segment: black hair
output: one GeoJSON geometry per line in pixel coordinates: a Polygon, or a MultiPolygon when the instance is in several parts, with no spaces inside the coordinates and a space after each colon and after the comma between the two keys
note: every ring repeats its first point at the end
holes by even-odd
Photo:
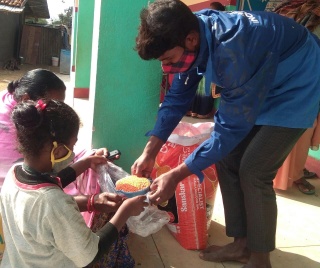
{"type": "Polygon", "coordinates": [[[25,156],[34,157],[38,155],[46,144],[55,141],[58,143],[69,144],[71,138],[77,135],[79,129],[80,123],[79,117],[71,107],[61,101],[51,100],[47,101],[41,108],[36,106],[38,102],[28,100],[17,104],[12,113],[11,118],[16,128],[17,132],[18,150],[25,156]]]}
{"type": "Polygon", "coordinates": [[[18,102],[20,102],[25,94],[28,94],[31,100],[36,100],[41,98],[45,98],[46,94],[50,91],[61,90],[65,90],[66,87],[63,81],[51,71],[44,69],[36,69],[29,71],[23,76],[18,80],[12,81],[8,84],[7,89],[9,93],[13,94],[14,98],[18,102]]]}
{"type": "Polygon", "coordinates": [[[225,6],[219,2],[211,2],[210,4],[210,8],[216,10],[221,11],[225,11],[225,6]]]}
{"type": "Polygon", "coordinates": [[[176,0],[157,0],[152,3],[146,8],[142,9],[140,16],[140,23],[138,35],[136,38],[136,45],[135,49],[143,60],[157,59],[165,52],[177,46],[185,47],[185,40],[187,36],[191,31],[195,31],[199,32],[199,24],[196,16],[192,12],[187,5],[180,1],[176,0]]]}

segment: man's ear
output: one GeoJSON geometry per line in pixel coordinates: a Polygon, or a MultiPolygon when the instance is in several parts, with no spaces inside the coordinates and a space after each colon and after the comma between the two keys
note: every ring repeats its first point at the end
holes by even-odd
{"type": "Polygon", "coordinates": [[[21,98],[21,101],[25,101],[30,100],[30,96],[26,93],[25,92],[21,98]]]}
{"type": "Polygon", "coordinates": [[[191,31],[187,36],[185,40],[185,48],[190,51],[196,51],[199,45],[200,37],[199,33],[195,31],[191,31]]]}

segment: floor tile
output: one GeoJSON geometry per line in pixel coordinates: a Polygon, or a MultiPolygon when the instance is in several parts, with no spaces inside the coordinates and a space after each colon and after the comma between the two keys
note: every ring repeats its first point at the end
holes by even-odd
{"type": "Polygon", "coordinates": [[[297,247],[283,248],[277,249],[271,253],[271,262],[273,268],[320,268],[320,246],[310,246],[308,247],[297,247]]]}
{"type": "Polygon", "coordinates": [[[155,243],[152,236],[149,236],[145,238],[132,233],[129,235],[128,245],[131,253],[134,258],[136,263],[136,267],[147,268],[152,268],[150,267],[159,268],[163,268],[164,266],[155,243]]]}
{"type": "Polygon", "coordinates": [[[165,267],[172,268],[174,267],[177,268],[199,267],[204,268],[223,268],[223,265],[220,263],[213,263],[204,261],[199,258],[199,251],[193,250],[187,250],[183,248],[179,244],[166,227],[164,227],[161,231],[153,235],[154,240],[156,244],[165,267]]]}
{"type": "MultiPolygon", "coordinates": [[[[277,247],[290,247],[313,246],[320,246],[320,230],[315,226],[319,226],[320,216],[320,206],[311,205],[306,202],[302,202],[298,201],[285,197],[277,196],[278,211],[277,230],[276,243],[277,247]]],[[[304,199],[316,198],[313,196],[305,196],[304,199]]],[[[299,192],[301,196],[303,194],[299,192]]],[[[319,261],[320,259],[320,253],[319,255],[319,261]]]]}

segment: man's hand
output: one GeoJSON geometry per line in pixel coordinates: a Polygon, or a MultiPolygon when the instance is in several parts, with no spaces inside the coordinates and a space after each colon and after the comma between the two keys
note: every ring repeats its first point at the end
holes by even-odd
{"type": "Polygon", "coordinates": [[[154,166],[156,157],[161,148],[164,143],[165,142],[161,140],[155,136],[151,136],[143,152],[139,158],[135,161],[131,168],[131,173],[132,175],[136,175],[140,177],[144,177],[149,178],[154,166]]]}
{"type": "Polygon", "coordinates": [[[174,195],[176,187],[178,182],[176,182],[170,173],[171,172],[166,172],[168,173],[163,174],[155,179],[152,183],[150,187],[150,192],[148,196],[151,203],[158,205],[168,200],[174,195]]]}
{"type": "Polygon", "coordinates": [[[131,174],[136,175],[139,177],[143,177],[150,178],[151,173],[154,166],[155,161],[156,160],[152,158],[147,156],[146,154],[142,154],[134,163],[131,168],[131,174]]]}
{"type": "Polygon", "coordinates": [[[151,202],[158,205],[170,199],[174,194],[178,183],[188,176],[192,174],[188,168],[183,162],[182,164],[166,173],[163,174],[155,179],[151,185],[150,188],[151,193],[148,195],[151,202]]]}

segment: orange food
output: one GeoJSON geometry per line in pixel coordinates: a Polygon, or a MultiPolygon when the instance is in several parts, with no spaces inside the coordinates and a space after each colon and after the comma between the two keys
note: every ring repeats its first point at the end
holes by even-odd
{"type": "Polygon", "coordinates": [[[126,177],[117,181],[116,184],[116,190],[120,190],[124,192],[136,192],[145,189],[149,187],[151,183],[150,182],[147,178],[141,177],[137,177],[136,175],[133,175],[126,177]]]}

